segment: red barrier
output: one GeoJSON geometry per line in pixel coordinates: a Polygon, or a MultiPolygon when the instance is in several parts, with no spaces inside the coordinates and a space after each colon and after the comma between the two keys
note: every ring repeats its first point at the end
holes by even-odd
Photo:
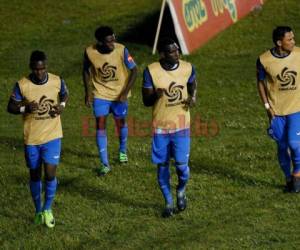
{"type": "Polygon", "coordinates": [[[167,0],[167,3],[170,9],[175,29],[183,54],[188,54],[195,49],[201,46],[211,38],[249,13],[255,8],[263,4],[263,0],[167,0]]]}

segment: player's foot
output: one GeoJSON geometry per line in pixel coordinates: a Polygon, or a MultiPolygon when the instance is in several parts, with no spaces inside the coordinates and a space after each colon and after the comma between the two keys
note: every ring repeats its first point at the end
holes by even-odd
{"type": "Polygon", "coordinates": [[[186,209],[187,205],[187,201],[186,196],[184,191],[180,192],[177,192],[177,207],[179,212],[184,211],[186,209]]]}
{"type": "Polygon", "coordinates": [[[284,188],[284,192],[292,192],[293,190],[293,180],[291,179],[289,180],[288,181],[287,179],[286,184],[284,188]]]}
{"type": "Polygon", "coordinates": [[[122,163],[127,163],[128,162],[128,158],[126,153],[120,152],[119,155],[119,162],[122,163]]]}
{"type": "Polygon", "coordinates": [[[34,220],[34,224],[36,225],[40,225],[44,224],[44,216],[42,212],[39,212],[35,214],[34,220]]]}
{"type": "Polygon", "coordinates": [[[163,209],[162,216],[163,218],[167,218],[173,216],[174,212],[174,210],[173,205],[169,204],[167,205],[166,206],[164,210],[163,209]]]}
{"type": "Polygon", "coordinates": [[[53,214],[51,210],[44,210],[43,214],[44,218],[45,225],[49,228],[53,228],[55,225],[55,220],[53,214]]]}
{"type": "Polygon", "coordinates": [[[293,189],[292,191],[296,193],[299,193],[300,191],[300,176],[293,176],[293,189]]]}
{"type": "Polygon", "coordinates": [[[101,165],[100,167],[96,169],[97,173],[101,176],[103,176],[107,174],[107,173],[111,171],[111,168],[110,167],[105,165],[101,165]]]}

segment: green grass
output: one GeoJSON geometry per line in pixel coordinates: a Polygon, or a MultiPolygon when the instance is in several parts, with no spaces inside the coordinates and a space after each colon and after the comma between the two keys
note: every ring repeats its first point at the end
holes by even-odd
{"type": "MultiPolygon", "coordinates": [[[[113,134],[113,121],[109,119],[109,151],[113,171],[105,178],[97,178],[93,169],[99,164],[94,137],[82,136],[82,122],[85,117],[92,117],[92,112],[84,106],[81,73],[83,49],[92,42],[95,28],[102,23],[112,25],[120,36],[144,21],[146,17],[159,11],[161,1],[131,1],[127,0],[111,1],[96,0],[82,1],[20,1],[1,1],[0,16],[1,29],[0,48],[0,81],[2,85],[0,96],[1,107],[0,144],[0,249],[60,249],[64,248],[83,249],[298,249],[300,196],[282,193],[283,177],[276,162],[275,145],[266,135],[267,118],[257,95],[255,73],[255,63],[257,56],[271,46],[271,32],[275,25],[288,24],[294,28],[296,36],[300,33],[300,4],[293,0],[268,0],[260,12],[253,13],[228,29],[193,54],[185,58],[194,64],[198,74],[199,87],[198,105],[191,113],[201,117],[203,123],[214,121],[218,124],[218,135],[193,137],[191,148],[191,178],[188,188],[189,207],[185,212],[165,221],[160,217],[163,201],[156,182],[156,168],[150,162],[150,137],[129,137],[129,164],[120,166],[117,162],[117,141],[113,134]],[[58,169],[59,187],[53,208],[57,223],[54,230],[32,225],[34,211],[28,187],[28,175],[23,154],[22,129],[21,118],[7,114],[5,109],[13,84],[23,75],[28,73],[28,57],[33,49],[44,49],[49,57],[49,71],[63,76],[70,90],[70,101],[63,115],[63,125],[64,133],[62,159],[58,169]]],[[[130,116],[139,121],[150,120],[150,109],[144,108],[141,101],[141,72],[147,64],[158,58],[151,55],[151,48],[137,43],[125,43],[138,63],[140,73],[133,91],[133,96],[130,100],[130,116]]],[[[176,184],[175,172],[173,168],[172,185],[176,184]]]]}

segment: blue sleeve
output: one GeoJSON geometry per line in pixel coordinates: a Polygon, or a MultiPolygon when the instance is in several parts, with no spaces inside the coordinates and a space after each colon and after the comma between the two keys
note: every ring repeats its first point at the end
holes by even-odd
{"type": "Polygon", "coordinates": [[[127,68],[131,70],[132,69],[135,67],[136,67],[136,63],[134,61],[132,57],[129,53],[128,49],[126,47],[124,50],[124,62],[127,68]]]}
{"type": "Polygon", "coordinates": [[[68,96],[68,90],[64,80],[61,78],[61,86],[59,94],[60,98],[64,98],[67,94],[68,96]]]}
{"type": "Polygon", "coordinates": [[[153,81],[148,68],[146,68],[143,73],[143,88],[154,88],[153,81]]]}
{"type": "Polygon", "coordinates": [[[261,63],[259,58],[258,58],[256,63],[257,75],[257,80],[260,81],[264,81],[266,78],[266,72],[262,64],[261,63]]]}
{"type": "Polygon", "coordinates": [[[192,71],[190,76],[188,80],[188,84],[189,84],[193,83],[196,79],[196,74],[194,66],[192,64],[192,71]]]}
{"type": "Polygon", "coordinates": [[[14,87],[13,90],[12,95],[11,93],[11,98],[16,101],[22,101],[24,98],[21,93],[20,88],[18,82],[17,82],[14,87]]]}

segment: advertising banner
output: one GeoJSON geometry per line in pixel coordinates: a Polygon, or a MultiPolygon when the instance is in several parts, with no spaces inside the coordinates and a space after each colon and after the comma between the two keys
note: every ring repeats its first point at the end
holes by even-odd
{"type": "Polygon", "coordinates": [[[263,4],[263,0],[166,0],[170,10],[174,25],[176,34],[183,54],[188,54],[205,43],[218,33],[233,24],[253,10],[263,4]]]}

